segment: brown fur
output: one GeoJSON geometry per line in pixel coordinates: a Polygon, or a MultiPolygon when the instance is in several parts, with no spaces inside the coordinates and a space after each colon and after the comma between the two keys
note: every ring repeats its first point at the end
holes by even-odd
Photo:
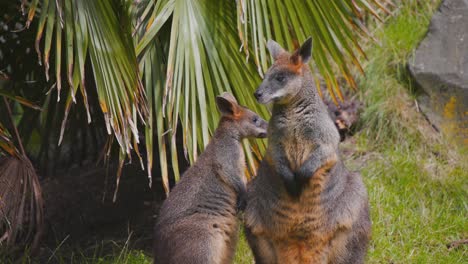
{"type": "Polygon", "coordinates": [[[183,175],[181,179],[173,189],[161,208],[158,220],[155,226],[154,245],[154,263],[159,264],[212,264],[231,263],[234,256],[235,248],[237,243],[239,223],[236,215],[238,210],[245,204],[245,160],[242,145],[242,139],[248,137],[265,137],[267,123],[256,114],[244,107],[238,105],[236,100],[230,94],[224,94],[217,98],[218,107],[223,115],[213,137],[203,153],[199,156],[197,160],[183,175]]]}
{"type": "Polygon", "coordinates": [[[310,57],[310,42],[291,55],[276,44],[269,42],[269,48],[276,61],[267,73],[263,82],[255,94],[258,100],[263,103],[273,102],[273,113],[269,125],[269,145],[256,177],[247,187],[247,205],[245,213],[246,234],[257,263],[363,263],[370,234],[370,223],[366,190],[359,174],[348,172],[340,159],[338,150],[339,134],[328,114],[327,110],[317,93],[307,62],[310,57]]]}

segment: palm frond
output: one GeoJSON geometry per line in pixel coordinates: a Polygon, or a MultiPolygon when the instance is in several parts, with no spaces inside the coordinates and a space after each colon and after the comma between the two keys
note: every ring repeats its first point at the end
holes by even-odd
{"type": "Polygon", "coordinates": [[[15,132],[19,148],[16,148],[11,139],[10,133],[0,124],[0,153],[6,151],[7,155],[0,158],[0,245],[4,244],[9,247],[24,243],[31,242],[31,247],[32,251],[36,250],[42,234],[43,222],[43,202],[41,188],[38,177],[33,166],[27,156],[17,129],[13,119],[9,103],[5,97],[3,99],[8,116],[15,132]]]}
{"type": "Polygon", "coordinates": [[[351,88],[357,88],[351,70],[352,66],[363,72],[358,57],[365,56],[357,40],[355,29],[367,32],[363,23],[358,22],[365,12],[369,12],[378,18],[378,14],[371,4],[375,4],[384,11],[388,12],[384,5],[377,0],[347,0],[343,1],[315,0],[298,1],[290,0],[258,0],[238,0],[237,4],[238,24],[238,34],[242,43],[242,47],[247,57],[252,56],[261,77],[268,67],[269,57],[266,51],[266,41],[273,37],[276,41],[282,44],[289,50],[293,50],[309,36],[314,39],[313,51],[314,65],[323,78],[331,95],[336,103],[338,99],[343,100],[337,79],[336,68],[338,69],[351,88]]]}
{"type": "MultiPolygon", "coordinates": [[[[158,115],[156,124],[163,180],[167,186],[167,166],[165,160],[169,160],[167,146],[171,144],[172,165],[177,177],[178,171],[175,143],[176,126],[181,121],[184,152],[188,154],[188,158],[192,163],[196,158],[198,152],[206,145],[219,117],[214,102],[215,94],[227,91],[234,93],[240,102],[267,116],[267,111],[256,103],[251,95],[269,64],[269,57],[266,51],[266,41],[270,38],[274,38],[290,49],[311,34],[316,42],[314,51],[315,65],[324,78],[334,99],[342,98],[334,69],[338,67],[352,88],[356,86],[350,69],[352,64],[360,70],[359,55],[364,55],[353,32],[354,27],[365,31],[363,24],[355,22],[365,12],[375,12],[366,0],[352,1],[251,1],[238,0],[235,6],[233,1],[192,1],[173,0],[159,2],[159,8],[154,7],[151,15],[137,45],[138,54],[155,59],[151,64],[146,61],[147,69],[161,61],[167,62],[166,79],[161,78],[161,72],[158,73],[158,84],[152,87],[154,99],[153,111],[158,115]],[[168,14],[172,9],[170,37],[159,41],[169,42],[167,57],[147,56],[144,53],[153,53],[144,50],[150,43],[148,39],[155,38],[164,24],[169,18],[168,14]],[[244,60],[237,50],[240,44],[246,55],[252,54],[256,68],[244,60]]],[[[254,145],[255,152],[246,144],[249,166],[255,167],[255,155],[261,156],[264,144],[254,145]]],[[[147,80],[147,86],[156,82],[147,80]]],[[[165,50],[158,53],[166,55],[165,50]]]]}
{"type": "Polygon", "coordinates": [[[19,151],[13,143],[11,135],[7,129],[0,123],[0,157],[2,154],[6,156],[19,157],[20,153],[19,151]]]}
{"type": "Polygon", "coordinates": [[[27,99],[17,95],[13,94],[8,91],[1,89],[1,86],[0,88],[0,96],[4,97],[17,102],[27,107],[37,110],[41,110],[41,107],[27,99]]]}
{"type": "MultiPolygon", "coordinates": [[[[350,87],[356,87],[352,73],[353,68],[361,69],[359,58],[364,54],[358,42],[358,34],[365,35],[367,31],[360,19],[368,12],[378,17],[377,8],[386,12],[386,6],[376,0],[348,0],[340,1],[318,0],[295,1],[291,0],[249,0],[227,1],[204,0],[200,1],[168,0],[151,1],[109,0],[98,1],[88,0],[76,1],[32,0],[28,8],[28,21],[32,20],[36,12],[40,12],[36,40],[36,49],[48,76],[50,56],[55,58],[55,76],[58,95],[63,88],[62,75],[66,74],[68,86],[61,134],[63,135],[66,119],[79,89],[85,107],[89,109],[85,77],[86,66],[91,64],[99,102],[109,134],[113,133],[121,148],[121,158],[129,155],[131,149],[137,150],[139,141],[138,122],[142,120],[144,125],[148,175],[150,179],[153,165],[153,145],[156,141],[161,175],[166,192],[169,192],[170,167],[176,181],[179,177],[177,130],[181,131],[182,146],[187,160],[194,162],[198,154],[207,144],[219,118],[215,103],[215,96],[225,91],[233,93],[240,102],[265,117],[269,115],[267,109],[257,104],[251,95],[271,61],[266,48],[266,41],[271,38],[277,40],[290,50],[311,34],[314,39],[314,66],[322,76],[334,100],[342,99],[337,79],[338,72],[346,79],[350,87]]],[[[251,174],[265,147],[264,141],[249,141],[245,146],[251,174]]],[[[88,110],[88,122],[92,116],[88,110]]]]}
{"type": "MultiPolygon", "coordinates": [[[[132,35],[132,30],[128,10],[121,1],[120,5],[115,1],[108,0],[102,1],[87,0],[79,1],[65,0],[61,1],[45,0],[40,3],[40,14],[36,39],[36,48],[40,62],[44,63],[46,77],[49,78],[49,60],[52,49],[52,39],[55,39],[55,73],[57,92],[59,101],[62,85],[62,61],[66,62],[66,71],[69,89],[67,93],[65,116],[62,126],[62,136],[67,117],[79,89],[83,99],[84,105],[87,110],[88,122],[92,121],[89,109],[85,77],[85,66],[90,63],[86,59],[90,59],[100,107],[103,112],[108,133],[113,133],[123,152],[128,155],[139,141],[139,137],[137,128],[139,121],[145,122],[148,113],[143,86],[140,81],[140,77],[132,35]],[[66,54],[61,54],[64,49],[66,54]],[[40,47],[43,44],[42,53],[40,47]]],[[[29,6],[28,18],[30,22],[39,6],[38,1],[32,1],[29,6]]]]}
{"type": "MultiPolygon", "coordinates": [[[[20,144],[20,148],[18,149],[12,139],[11,133],[6,129],[4,125],[0,121],[0,158],[1,154],[18,158],[25,155],[25,151],[20,140],[19,133],[15,130],[18,142],[20,144]]],[[[8,115],[13,126],[15,125],[11,116],[11,111],[8,105],[7,98],[31,108],[36,110],[40,110],[41,108],[35,104],[26,99],[16,95],[10,93],[4,90],[0,86],[0,97],[3,97],[3,101],[7,109],[8,115]]]]}
{"type": "MultiPolygon", "coordinates": [[[[35,110],[41,110],[41,107],[27,99],[17,95],[10,92],[6,87],[11,85],[9,78],[5,73],[0,72],[0,97],[2,97],[5,108],[12,126],[14,125],[11,116],[11,112],[7,98],[13,101],[35,110]]],[[[20,146],[21,152],[15,145],[12,139],[12,135],[4,125],[0,121],[0,155],[10,156],[18,158],[25,153],[24,149],[22,145],[20,146]]],[[[20,139],[18,133],[17,135],[18,142],[20,139]]]]}
{"type": "MultiPolygon", "coordinates": [[[[164,129],[168,127],[167,122],[163,117],[164,115],[162,108],[163,89],[165,82],[165,75],[167,67],[167,59],[169,46],[168,41],[170,32],[169,21],[174,9],[174,0],[164,0],[162,1],[147,1],[142,3],[136,8],[136,12],[134,16],[136,18],[135,36],[138,41],[136,47],[136,51],[140,59],[140,70],[143,74],[143,81],[147,97],[147,101],[149,110],[148,122],[145,128],[145,139],[149,185],[152,186],[152,172],[154,157],[153,151],[154,135],[157,135],[157,144],[158,148],[161,177],[165,191],[169,193],[168,146],[166,141],[164,129]]],[[[178,165],[176,160],[173,160],[175,166],[173,166],[176,175],[178,175],[178,165]]],[[[176,153],[172,157],[177,158],[176,153]]]]}
{"type": "Polygon", "coordinates": [[[0,199],[0,245],[13,246],[27,242],[31,242],[31,249],[36,250],[42,233],[43,225],[43,201],[39,181],[34,168],[29,160],[24,156],[19,157],[6,157],[0,158],[0,195],[3,199],[0,199]]]}

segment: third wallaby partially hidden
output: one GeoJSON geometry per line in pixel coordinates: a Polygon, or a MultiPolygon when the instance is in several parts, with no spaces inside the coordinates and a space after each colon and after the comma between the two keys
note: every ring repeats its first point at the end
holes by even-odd
{"type": "Polygon", "coordinates": [[[247,187],[247,205],[245,213],[246,233],[257,264],[293,263],[363,263],[370,235],[371,224],[370,220],[367,193],[360,174],[348,172],[340,158],[338,147],[340,139],[338,132],[325,107],[316,89],[308,64],[311,54],[312,42],[309,38],[298,50],[291,54],[274,41],[269,41],[267,45],[275,61],[266,74],[262,83],[255,93],[257,100],[262,104],[273,103],[272,117],[268,129],[268,147],[256,177],[247,187]]]}

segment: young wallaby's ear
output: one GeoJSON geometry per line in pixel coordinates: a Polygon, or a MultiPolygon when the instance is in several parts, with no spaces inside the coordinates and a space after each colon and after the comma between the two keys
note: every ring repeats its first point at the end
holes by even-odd
{"type": "Polygon", "coordinates": [[[237,100],[236,99],[231,93],[227,92],[224,92],[220,95],[219,96],[224,98],[236,104],[238,104],[237,100]]]}
{"type": "Polygon", "coordinates": [[[227,115],[234,116],[238,115],[239,109],[237,101],[232,95],[226,92],[216,97],[216,103],[218,108],[222,115],[227,115]]]}
{"type": "Polygon", "coordinates": [[[267,43],[267,47],[270,53],[275,60],[278,58],[281,53],[285,52],[285,50],[276,42],[272,40],[269,40],[267,43]]]}
{"type": "Polygon", "coordinates": [[[296,65],[300,64],[304,64],[308,63],[311,57],[312,53],[312,39],[310,36],[302,45],[299,49],[295,51],[291,58],[292,63],[296,64],[296,65]]]}

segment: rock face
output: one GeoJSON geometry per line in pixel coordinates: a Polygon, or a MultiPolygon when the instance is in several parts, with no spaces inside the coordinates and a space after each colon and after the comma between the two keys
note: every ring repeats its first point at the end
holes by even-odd
{"type": "Polygon", "coordinates": [[[449,137],[459,139],[463,144],[468,145],[468,0],[444,0],[439,9],[432,18],[427,35],[415,52],[414,56],[410,61],[409,69],[421,89],[422,93],[418,98],[421,109],[433,125],[449,137]]]}

